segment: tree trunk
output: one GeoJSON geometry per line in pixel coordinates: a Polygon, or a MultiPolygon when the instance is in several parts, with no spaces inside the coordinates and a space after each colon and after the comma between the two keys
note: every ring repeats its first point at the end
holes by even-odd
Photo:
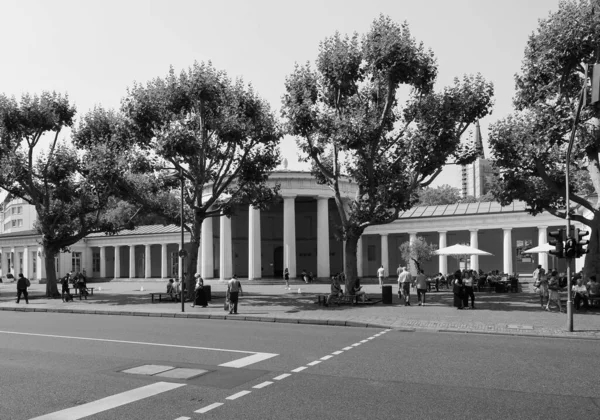
{"type": "Polygon", "coordinates": [[[594,218],[592,220],[592,225],[591,229],[587,225],[586,227],[591,230],[589,239],[588,252],[585,256],[584,274],[586,278],[591,275],[596,275],[597,277],[600,273],[600,212],[594,214],[594,218]]]}
{"type": "Polygon", "coordinates": [[[199,252],[201,229],[203,220],[196,219],[192,228],[191,242],[188,256],[186,260],[186,271],[188,275],[186,279],[186,285],[188,293],[188,296],[193,298],[194,294],[195,280],[195,276],[197,269],[197,263],[199,256],[199,252]]]}
{"type": "Polygon", "coordinates": [[[344,268],[346,293],[354,288],[354,285],[358,276],[357,269],[357,259],[358,237],[351,237],[346,239],[345,254],[345,266],[344,268]]]}
{"type": "Polygon", "coordinates": [[[46,297],[56,298],[60,296],[57,286],[55,259],[56,254],[48,250],[44,246],[44,258],[46,274],[46,297]]]}

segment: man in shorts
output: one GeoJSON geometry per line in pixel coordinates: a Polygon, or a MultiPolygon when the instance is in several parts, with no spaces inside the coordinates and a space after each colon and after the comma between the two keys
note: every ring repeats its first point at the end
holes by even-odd
{"type": "Polygon", "coordinates": [[[377,271],[377,276],[379,281],[380,287],[381,288],[382,288],[385,275],[385,270],[383,265],[381,265],[379,269],[377,271]]]}
{"type": "Polygon", "coordinates": [[[405,306],[410,306],[410,289],[412,281],[413,281],[412,276],[408,270],[407,267],[403,267],[401,272],[400,272],[398,277],[399,295],[401,291],[404,298],[405,306]]]}

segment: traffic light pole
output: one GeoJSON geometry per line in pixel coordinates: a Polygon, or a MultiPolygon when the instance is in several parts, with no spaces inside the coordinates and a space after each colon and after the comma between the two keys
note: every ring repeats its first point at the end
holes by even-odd
{"type": "MultiPolygon", "coordinates": [[[[585,86],[581,92],[573,125],[568,146],[566,158],[565,183],[566,183],[565,199],[566,213],[566,234],[569,238],[571,234],[570,196],[569,188],[570,182],[570,167],[571,155],[577,127],[586,91],[585,86]]],[[[567,314],[567,332],[573,332],[573,314],[572,289],[571,270],[572,258],[566,257],[567,269],[566,268],[567,281],[567,306],[566,310],[567,314]]]]}

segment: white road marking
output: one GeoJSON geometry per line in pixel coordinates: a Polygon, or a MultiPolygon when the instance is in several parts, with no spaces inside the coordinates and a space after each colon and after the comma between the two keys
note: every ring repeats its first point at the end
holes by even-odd
{"type": "Polygon", "coordinates": [[[205,413],[220,406],[224,404],[225,403],[214,403],[195,411],[195,413],[201,413],[199,414],[205,413]]]}
{"type": "Polygon", "coordinates": [[[358,342],[360,343],[355,343],[350,346],[355,347],[362,345],[361,344],[363,343],[358,342]]]}
{"type": "Polygon", "coordinates": [[[369,341],[365,339],[366,340],[361,340],[360,343],[365,343],[369,341]]]}
{"type": "Polygon", "coordinates": [[[286,374],[283,374],[273,378],[274,380],[278,380],[278,381],[286,378],[292,375],[288,373],[284,373],[286,374]]]}
{"type": "Polygon", "coordinates": [[[365,340],[372,340],[377,337],[373,336],[371,337],[369,337],[365,340]]]}
{"type": "Polygon", "coordinates": [[[274,383],[270,381],[266,381],[262,383],[254,386],[252,387],[256,389],[261,389],[274,383]]]}
{"type": "Polygon", "coordinates": [[[296,373],[304,370],[308,368],[305,366],[304,366],[291,370],[291,372],[295,372],[296,373]]]}
{"type": "Polygon", "coordinates": [[[79,340],[125,344],[141,345],[161,347],[166,347],[201,350],[215,351],[235,353],[246,354],[251,354],[249,356],[229,362],[218,365],[224,367],[240,368],[277,356],[278,354],[258,352],[238,350],[215,348],[169,344],[120,340],[70,336],[54,335],[33,333],[29,333],[9,331],[0,331],[0,334],[7,334],[42,337],[79,340]]]}
{"type": "Polygon", "coordinates": [[[316,360],[318,361],[315,361],[308,363],[308,366],[314,366],[322,362],[320,360],[316,360]]]}
{"type": "Polygon", "coordinates": [[[336,351],[331,353],[334,355],[338,355],[343,353],[343,351],[336,351]]]}
{"type": "Polygon", "coordinates": [[[162,382],[158,382],[153,384],[145,386],[121,393],[104,398],[95,401],[45,415],[30,420],[77,420],[137,401],[165,392],[185,386],[185,384],[162,382]]]}
{"type": "Polygon", "coordinates": [[[240,368],[277,356],[277,354],[267,353],[255,353],[255,354],[239,359],[229,362],[221,364],[218,366],[225,367],[240,368]]]}
{"type": "Polygon", "coordinates": [[[243,391],[241,391],[228,397],[225,398],[228,400],[234,400],[249,394],[251,393],[251,391],[245,390],[243,391]]]}
{"type": "Polygon", "coordinates": [[[189,417],[180,417],[176,419],[174,420],[191,420],[191,418],[189,417]]]}
{"type": "Polygon", "coordinates": [[[328,355],[323,357],[319,360],[327,360],[332,358],[334,356],[330,355],[328,355]]]}
{"type": "Polygon", "coordinates": [[[352,347],[351,346],[343,348],[343,350],[347,351],[352,349],[352,347]]]}

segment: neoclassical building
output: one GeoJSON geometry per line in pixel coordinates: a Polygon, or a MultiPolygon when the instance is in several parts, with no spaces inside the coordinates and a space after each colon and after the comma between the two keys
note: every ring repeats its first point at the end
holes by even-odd
{"type": "MultiPolygon", "coordinates": [[[[321,278],[343,270],[343,244],[334,237],[335,228],[340,224],[332,193],[326,186],[318,185],[309,172],[277,171],[270,176],[269,182],[279,184],[281,198],[263,211],[247,206],[238,208],[233,216],[208,219],[204,221],[197,270],[205,278],[230,278],[233,274],[250,279],[274,277],[281,278],[285,267],[289,268],[292,277],[305,269],[321,278]]],[[[471,256],[468,262],[441,255],[424,264],[425,273],[451,272],[468,264],[471,268],[531,274],[538,262],[545,267],[563,269],[564,260],[559,261],[544,254],[523,254],[524,250],[547,242],[547,232],[564,226],[564,221],[546,213],[534,217],[526,213],[524,204],[518,203],[505,207],[493,202],[480,203],[419,207],[403,213],[392,224],[369,227],[358,242],[358,276],[374,277],[378,266],[383,265],[387,273],[395,274],[396,267],[405,263],[400,259],[399,246],[420,236],[441,247],[465,242],[492,253],[489,257],[471,256]]],[[[158,280],[182,275],[178,256],[180,237],[180,227],[156,225],[123,231],[113,236],[93,234],[71,247],[69,252],[57,256],[57,274],[61,276],[70,271],[86,271],[88,276],[97,279],[139,279],[158,280]]],[[[38,235],[32,230],[0,234],[1,262],[2,274],[23,272],[28,278],[41,280],[46,277],[38,235]]],[[[351,182],[345,180],[342,184],[343,195],[350,197],[357,191],[351,182]]],[[[185,243],[190,240],[186,232],[185,243]]]]}

